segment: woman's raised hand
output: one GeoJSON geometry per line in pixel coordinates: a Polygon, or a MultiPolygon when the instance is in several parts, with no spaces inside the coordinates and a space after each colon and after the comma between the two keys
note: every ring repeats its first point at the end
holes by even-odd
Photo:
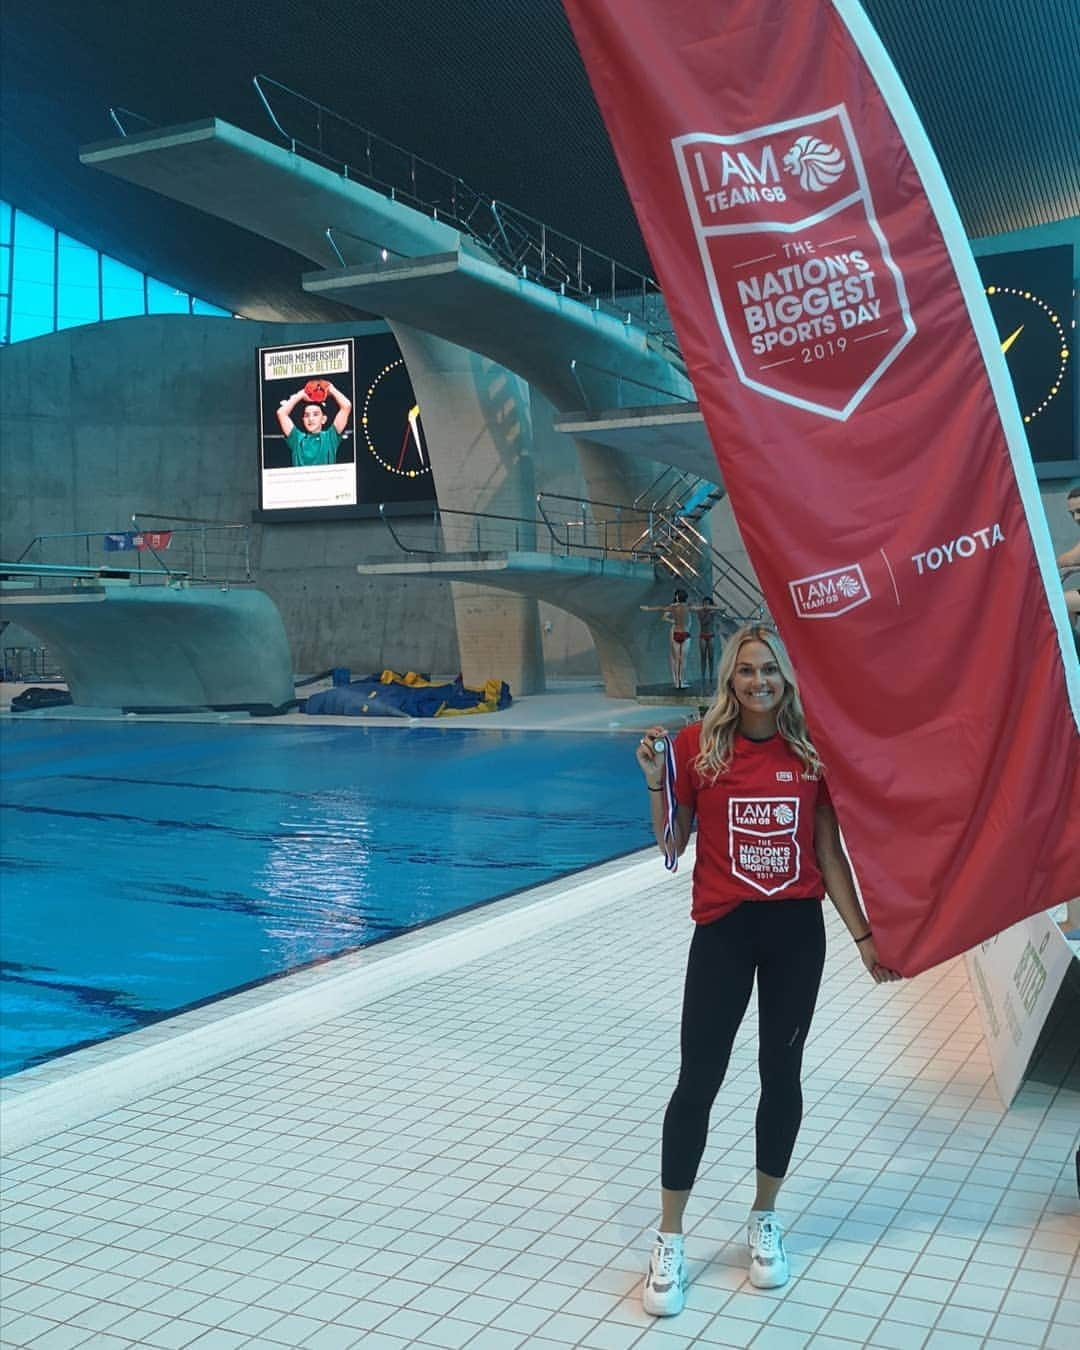
{"type": "Polygon", "coordinates": [[[646,730],[638,744],[635,753],[637,761],[650,786],[659,786],[662,782],[665,759],[665,752],[655,750],[655,742],[668,737],[666,729],[660,726],[655,726],[646,730]]]}

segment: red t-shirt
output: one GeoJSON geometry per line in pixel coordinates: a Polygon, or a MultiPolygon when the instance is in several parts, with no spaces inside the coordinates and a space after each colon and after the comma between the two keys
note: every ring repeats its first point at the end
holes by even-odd
{"type": "Polygon", "coordinates": [[[680,804],[690,807],[697,817],[696,860],[693,877],[692,919],[703,924],[721,918],[742,902],[792,898],[820,899],[825,891],[813,846],[815,806],[831,802],[821,775],[808,773],[797,755],[779,733],[763,741],[753,741],[736,732],[731,767],[710,785],[691,767],[699,752],[700,722],[684,728],[675,739],[676,797],[680,804]]]}

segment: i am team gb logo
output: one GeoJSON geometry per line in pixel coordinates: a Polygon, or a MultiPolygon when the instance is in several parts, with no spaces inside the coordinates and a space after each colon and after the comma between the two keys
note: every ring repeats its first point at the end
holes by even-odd
{"type": "Polygon", "coordinates": [[[807,619],[820,619],[835,618],[869,601],[871,594],[860,564],[852,564],[788,582],[796,616],[807,619]]]}
{"type": "Polygon", "coordinates": [[[816,113],[731,134],[695,132],[673,138],[671,143],[715,318],[741,383],[767,396],[829,418],[846,421],[916,333],[903,278],[875,212],[863,160],[846,107],[842,104],[816,113]]]}
{"type": "Polygon", "coordinates": [[[797,796],[733,797],[729,799],[729,856],[733,875],[766,896],[773,895],[794,884],[800,873],[800,849],[797,837],[800,802],[797,796]]]}

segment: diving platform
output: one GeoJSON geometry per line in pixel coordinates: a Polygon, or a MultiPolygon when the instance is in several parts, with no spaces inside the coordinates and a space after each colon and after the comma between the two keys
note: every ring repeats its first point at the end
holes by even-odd
{"type": "Polygon", "coordinates": [[[254,589],[191,584],[180,575],[121,569],[0,563],[0,614],[35,635],[56,657],[76,706],[121,709],[128,712],[247,711],[264,715],[285,709],[295,697],[291,658],[282,618],[269,595],[254,589]]]}
{"type": "Polygon", "coordinates": [[[553,425],[556,431],[633,456],[646,456],[671,465],[713,482],[719,482],[719,469],[699,405],[695,402],[673,404],[619,407],[597,412],[568,412],[557,418],[553,425]]]}
{"type": "Polygon", "coordinates": [[[687,376],[649,336],[645,328],[610,311],[520,277],[490,259],[474,241],[464,237],[453,251],[409,259],[395,259],[304,274],[303,287],[308,293],[409,325],[482,355],[511,370],[541,390],[558,410],[580,407],[583,401],[603,407],[618,401],[621,389],[631,390],[634,400],[679,407],[695,397],[687,376]]]}
{"type": "MultiPolygon", "coordinates": [[[[79,152],[82,163],[241,227],[311,261],[301,280],[307,294],[388,321],[401,346],[427,425],[440,427],[440,448],[432,473],[442,506],[523,515],[534,496],[532,459],[520,437],[530,414],[526,392],[511,387],[508,371],[548,398],[575,444],[584,498],[627,502],[655,475],[654,464],[669,464],[716,482],[715,462],[682,360],[645,321],[649,312],[644,276],[640,295],[627,294],[625,310],[615,290],[616,263],[602,297],[589,291],[580,263],[555,284],[546,262],[519,262],[502,235],[471,227],[473,216],[440,219],[440,210],[368,185],[342,161],[330,167],[215,117],[88,145],[79,152]]],[[[496,563],[492,556],[368,562],[359,569],[369,575],[428,576],[545,600],[583,619],[594,639],[608,694],[632,698],[638,685],[664,681],[669,667],[666,626],[637,607],[669,600],[671,582],[658,583],[651,565],[513,553],[496,563]]],[[[519,654],[523,685],[539,670],[539,630],[534,616],[519,615],[521,629],[512,636],[504,608],[489,619],[519,654]]],[[[454,592],[465,665],[476,641],[487,641],[482,597],[470,590],[468,600],[454,592]]],[[[543,259],[558,251],[556,234],[541,235],[543,259]]]]}
{"type": "MultiPolygon", "coordinates": [[[[657,582],[651,561],[634,562],[602,557],[563,556],[539,551],[493,550],[375,559],[357,565],[357,572],[366,576],[376,575],[476,583],[545,601],[578,617],[588,625],[596,647],[607,697],[634,698],[641,689],[669,689],[669,625],[661,622],[657,613],[641,613],[641,605],[662,606],[671,600],[671,581],[657,582]]],[[[693,690],[681,691],[688,701],[697,701],[693,690]]]]}
{"type": "Polygon", "coordinates": [[[680,363],[639,322],[602,304],[555,291],[506,269],[482,243],[447,222],[220,119],[210,118],[88,145],[79,150],[82,163],[222,219],[294,251],[324,270],[303,276],[304,290],[368,313],[406,324],[480,354],[515,372],[545,392],[559,410],[618,404],[620,389],[635,403],[678,403],[694,399],[693,388],[680,363]]]}
{"type": "Polygon", "coordinates": [[[79,154],[80,162],[231,223],[285,247],[322,266],[336,266],[340,262],[326,229],[338,229],[348,236],[349,250],[358,258],[379,258],[383,249],[405,257],[455,249],[462,237],[454,227],[399,204],[371,188],[217,118],[209,118],[83,146],[79,154]]]}

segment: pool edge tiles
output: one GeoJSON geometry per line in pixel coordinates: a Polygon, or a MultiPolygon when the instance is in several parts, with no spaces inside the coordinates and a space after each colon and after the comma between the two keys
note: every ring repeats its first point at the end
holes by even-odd
{"type": "Polygon", "coordinates": [[[10,1075],[0,1083],[0,1132],[8,1156],[65,1129],[85,1123],[148,1094],[343,1015],[612,903],[663,879],[663,864],[655,850],[643,850],[447,919],[218,1000],[143,1028],[10,1075]]]}
{"type": "MultiPolygon", "coordinates": [[[[684,704],[642,705],[635,699],[610,699],[599,684],[566,688],[556,682],[542,693],[517,696],[511,706],[491,714],[446,718],[309,715],[294,711],[269,717],[222,712],[142,714],[126,714],[120,709],[96,709],[66,705],[18,713],[10,711],[10,692],[18,691],[26,686],[0,684],[0,723],[36,720],[182,724],[195,723],[241,726],[374,727],[407,730],[419,727],[456,728],[474,731],[523,731],[586,734],[642,730],[658,723],[677,727],[698,719],[698,712],[684,704]]],[[[711,691],[703,690],[698,697],[702,705],[711,700],[711,691]]]]}

